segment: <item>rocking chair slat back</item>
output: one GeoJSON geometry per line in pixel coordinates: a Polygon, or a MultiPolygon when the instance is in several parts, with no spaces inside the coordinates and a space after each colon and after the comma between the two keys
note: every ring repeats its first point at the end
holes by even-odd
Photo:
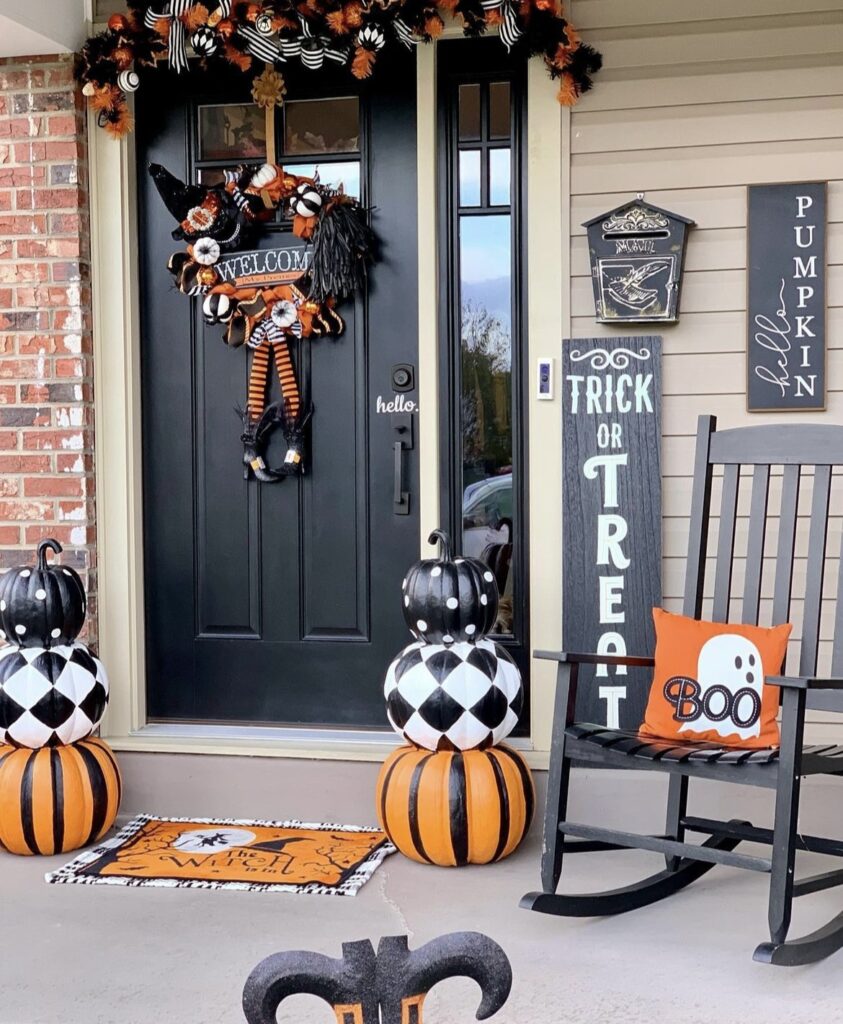
{"type": "MultiPolygon", "coordinates": [[[[798,664],[799,675],[813,675],[818,672],[824,575],[828,544],[829,518],[834,467],[843,467],[843,426],[806,424],[736,428],[717,433],[715,418],[706,416],[699,419],[683,610],[686,615],[703,618],[703,594],[713,595],[712,618],[720,622],[729,621],[736,558],[744,557],[744,580],[740,621],[746,624],[758,624],[761,608],[766,533],[769,517],[778,517],[778,537],[774,570],[773,617],[771,625],[791,620],[792,601],[802,599],[802,625],[798,664]],[[810,516],[804,590],[794,594],[794,565],[796,557],[800,491],[807,480],[811,482],[810,516]],[[720,466],[723,474],[714,576],[710,590],[705,587],[713,477],[720,466]],[[735,550],[741,481],[752,473],[747,542],[744,553],[735,550]],[[770,482],[774,474],[781,482],[781,501],[772,500],[770,482]]],[[[843,561],[841,557],[831,672],[843,675],[843,561]]],[[[807,707],[843,711],[843,694],[831,690],[809,693],[807,707]]]]}
{"type": "Polygon", "coordinates": [[[773,609],[773,622],[780,623],[787,621],[790,614],[796,535],[801,466],[794,464],[784,466],[783,474],[775,578],[773,609]]]}
{"type": "Polygon", "coordinates": [[[712,416],[700,416],[698,423],[694,469],[693,494],[689,525],[688,556],[686,566],[683,612],[686,617],[701,618],[705,580],[705,562],[707,550],[709,526],[709,514],[712,486],[712,474],[710,462],[710,449],[712,436],[716,426],[716,419],[712,416]]]}
{"type": "Polygon", "coordinates": [[[800,675],[808,675],[816,671],[819,642],[823,587],[828,529],[828,516],[831,486],[831,465],[817,465],[814,471],[808,554],[806,568],[806,584],[799,669],[800,675]]]}
{"type": "Polygon", "coordinates": [[[770,465],[756,465],[754,470],[751,499],[748,541],[745,565],[745,576],[741,622],[746,623],[757,623],[759,616],[764,550],[766,536],[770,465]]]}
{"type": "Polygon", "coordinates": [[[740,466],[733,464],[725,467],[722,488],[712,614],[713,621],[726,623],[729,619],[735,535],[740,479],[740,466]]]}

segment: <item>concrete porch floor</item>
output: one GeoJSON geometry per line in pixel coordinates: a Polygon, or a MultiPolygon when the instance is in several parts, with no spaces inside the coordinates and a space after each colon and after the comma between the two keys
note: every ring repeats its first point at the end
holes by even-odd
{"type": "MultiPolygon", "coordinates": [[[[6,927],[0,960],[0,1024],[235,1024],[244,1020],[239,1004],[243,982],[254,965],[270,953],[289,948],[313,949],[338,957],[343,940],[407,933],[412,948],[443,932],[466,929],[485,931],[504,947],[513,964],[514,984],[509,1003],[494,1020],[502,1024],[681,1021],[685,1024],[742,1024],[747,1020],[788,1020],[789,1024],[843,1021],[843,952],[812,968],[784,970],[753,964],[751,952],[766,936],[766,876],[718,867],[689,889],[661,905],[612,919],[567,921],[518,910],[518,897],[536,886],[539,839],[536,831],[511,859],[490,867],[452,870],[423,867],[394,855],[354,898],[45,884],[43,874],[71,858],[33,859],[0,854],[0,914],[6,927]]],[[[304,818],[369,824],[376,765],[160,755],[123,755],[127,812],[304,818]]],[[[636,829],[659,828],[665,781],[642,773],[582,773],[576,781],[571,817],[636,829]]],[[[565,872],[570,891],[615,887],[658,868],[655,855],[620,852],[569,857],[565,872]]],[[[701,783],[691,796],[694,813],[747,816],[761,825],[770,821],[770,795],[701,783]]],[[[842,835],[843,784],[832,780],[805,785],[802,829],[842,835]]],[[[473,982],[453,979],[438,986],[425,1005],[425,1024],[472,1021],[479,997],[473,982]]],[[[832,890],[797,901],[793,936],[810,930],[842,909],[843,891],[832,890]]],[[[296,997],[281,1005],[280,1022],[333,1021],[330,1008],[309,997],[296,997]]],[[[829,859],[802,855],[798,875],[827,869],[829,859]]]]}

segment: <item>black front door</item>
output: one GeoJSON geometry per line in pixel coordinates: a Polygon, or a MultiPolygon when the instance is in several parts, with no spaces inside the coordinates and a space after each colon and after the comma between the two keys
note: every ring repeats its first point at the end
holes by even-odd
{"type": "MultiPolygon", "coordinates": [[[[418,556],[418,437],[412,450],[399,452],[410,514],[402,514],[394,502],[396,421],[391,411],[394,366],[417,363],[416,145],[414,60],[408,55],[361,88],[347,75],[286,68],[287,98],[275,121],[278,163],[329,182],[341,180],[370,207],[380,247],[365,293],[340,309],[347,325],[343,337],[300,342],[293,358],[314,405],[305,475],[269,485],[243,479],[241,427],[233,408],[246,400],[248,351],[225,347],[221,328],[204,326],[200,301],[174,291],[166,268],[169,255],[183,246],[170,238],[174,225],[145,172],[148,162],[161,163],[180,178],[209,183],[219,179],[221,168],[264,160],[265,115],[250,104],[248,82],[235,74],[226,82],[197,73],[177,80],[164,71],[148,77],[137,95],[144,475],[144,513],[148,716],[152,720],[385,727],[382,677],[389,661],[410,639],[400,615],[400,584],[407,567],[418,556]]],[[[269,453],[271,466],[284,458],[280,431],[269,453]]]]}

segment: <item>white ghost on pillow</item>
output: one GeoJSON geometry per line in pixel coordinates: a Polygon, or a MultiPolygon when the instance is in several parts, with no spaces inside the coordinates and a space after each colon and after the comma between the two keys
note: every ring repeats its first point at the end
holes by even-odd
{"type": "Polygon", "coordinates": [[[693,721],[687,722],[680,727],[681,732],[696,732],[715,731],[723,737],[736,734],[743,740],[758,738],[761,730],[760,713],[764,679],[762,660],[757,646],[747,638],[736,634],[721,634],[708,640],[700,651],[697,669],[697,680],[701,689],[698,699],[701,703],[701,714],[693,721]]]}

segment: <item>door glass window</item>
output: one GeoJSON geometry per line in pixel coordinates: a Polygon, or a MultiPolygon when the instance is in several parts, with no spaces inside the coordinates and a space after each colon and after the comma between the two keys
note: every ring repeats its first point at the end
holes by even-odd
{"type": "Polygon", "coordinates": [[[457,444],[458,480],[461,503],[463,554],[483,560],[494,572],[502,598],[496,633],[514,634],[514,604],[517,577],[513,570],[515,542],[519,527],[517,431],[513,415],[514,396],[520,379],[516,373],[520,338],[514,313],[515,299],[520,280],[512,181],[513,144],[511,91],[510,82],[485,81],[457,86],[457,199],[454,224],[455,260],[459,296],[457,444]]]}
{"type": "Polygon", "coordinates": [[[216,160],[227,161],[260,160],[266,157],[266,118],[263,110],[254,104],[213,104],[200,106],[198,121],[199,143],[199,156],[202,161],[216,160]]]}
{"type": "MultiPolygon", "coordinates": [[[[351,96],[322,99],[288,99],[283,105],[275,122],[277,133],[277,160],[293,173],[305,177],[318,177],[322,183],[337,189],[341,187],[350,195],[361,198],[361,122],[359,97],[351,96]]],[[[199,106],[196,181],[207,186],[223,182],[223,169],[242,163],[259,163],[266,159],[266,113],[254,104],[213,104],[199,106]]]]}
{"type": "Polygon", "coordinates": [[[356,96],[326,99],[302,100],[288,100],[283,106],[282,111],[284,126],[284,153],[289,156],[336,153],[346,153],[359,151],[359,101],[356,96]]]}

